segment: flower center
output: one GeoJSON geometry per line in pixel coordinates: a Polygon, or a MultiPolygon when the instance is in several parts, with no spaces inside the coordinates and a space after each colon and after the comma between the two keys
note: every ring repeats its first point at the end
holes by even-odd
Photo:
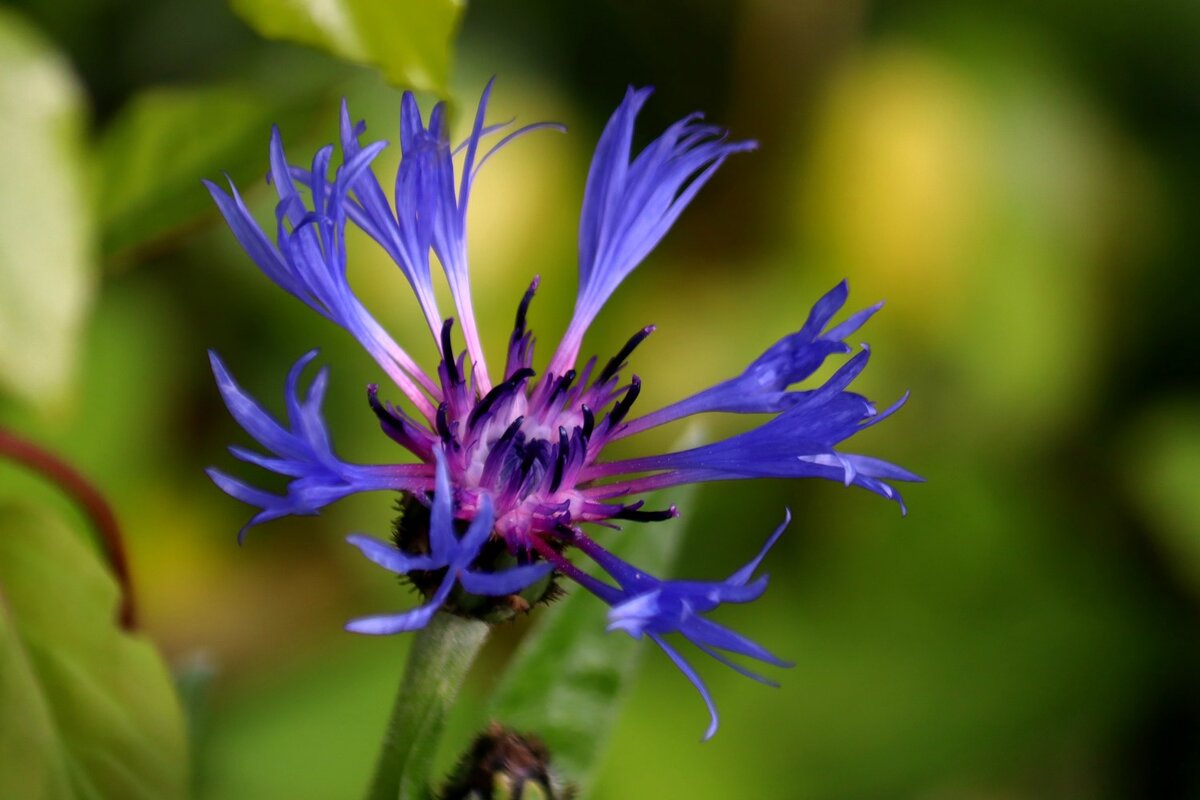
{"type": "Polygon", "coordinates": [[[638,331],[601,369],[594,357],[581,368],[535,378],[532,333],[526,328],[526,313],[538,282],[536,278],[519,304],[503,380],[484,393],[478,392],[478,376],[468,371],[465,352],[456,354],[452,342],[453,319],[446,320],[439,335],[443,357],[438,367],[442,395],[434,419],[435,438],[396,409],[381,403],[373,386],[369,388],[369,399],[387,434],[427,462],[432,461],[432,449],[440,446],[456,492],[457,516],[469,519],[478,509],[483,494],[490,497],[495,513],[494,531],[513,553],[532,551],[533,537],[582,522],[619,518],[646,521],[669,518],[674,512],[642,512],[639,503],[632,506],[614,506],[589,498],[580,472],[595,461],[605,444],[617,435],[642,386],[636,374],[624,385],[619,374],[631,352],[655,329],[651,325],[638,331]]]}
{"type": "Polygon", "coordinates": [[[476,403],[464,422],[446,417],[448,465],[464,495],[459,501],[469,505],[485,492],[491,496],[496,512],[496,532],[505,538],[512,549],[528,549],[528,535],[569,523],[581,513],[585,499],[575,488],[577,472],[589,461],[590,439],[594,433],[594,417],[582,410],[569,388],[570,380],[552,376],[526,390],[520,385],[531,377],[531,370],[521,369],[510,379],[476,403]],[[504,395],[499,400],[488,402],[495,393],[504,395]],[[546,384],[556,384],[556,388],[546,391],[546,384]]]}
{"type": "Polygon", "coordinates": [[[621,387],[618,373],[633,350],[654,330],[651,326],[638,331],[601,370],[593,357],[580,371],[569,369],[561,375],[550,373],[534,383],[532,333],[526,327],[526,314],[539,282],[536,277],[518,305],[503,381],[479,396],[476,375],[467,376],[466,353],[455,354],[452,341],[453,318],[444,322],[440,337],[443,358],[438,369],[442,392],[435,425],[456,488],[461,515],[473,513],[483,492],[491,497],[496,513],[495,530],[513,551],[531,549],[530,536],[588,519],[589,502],[577,486],[580,471],[592,462],[627,415],[641,388],[637,376],[621,387]],[[609,409],[598,422],[596,415],[609,409]]]}

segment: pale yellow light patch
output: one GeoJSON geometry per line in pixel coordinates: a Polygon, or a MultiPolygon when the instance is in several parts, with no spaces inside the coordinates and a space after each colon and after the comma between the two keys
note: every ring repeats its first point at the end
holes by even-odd
{"type": "Polygon", "coordinates": [[[0,182],[0,383],[32,402],[52,401],[65,395],[75,367],[76,349],[94,283],[92,266],[94,246],[85,181],[82,97],[78,83],[65,61],[11,14],[0,12],[0,150],[7,154],[4,180],[0,182]]]}
{"type": "Polygon", "coordinates": [[[831,89],[815,135],[810,178],[805,199],[811,208],[812,238],[849,274],[864,276],[873,293],[890,299],[889,313],[907,315],[915,324],[938,330],[959,303],[985,209],[986,132],[979,111],[979,100],[949,67],[928,54],[897,48],[869,54],[847,65],[831,89]]]}

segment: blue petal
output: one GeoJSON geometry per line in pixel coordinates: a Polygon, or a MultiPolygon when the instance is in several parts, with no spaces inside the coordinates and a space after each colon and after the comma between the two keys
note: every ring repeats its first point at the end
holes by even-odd
{"type": "Polygon", "coordinates": [[[836,313],[844,306],[849,294],[848,283],[844,278],[814,304],[801,331],[812,337],[817,337],[836,313]]]}
{"type": "Polygon", "coordinates": [[[204,184],[239,243],[259,268],[275,283],[324,315],[324,311],[320,309],[306,289],[294,280],[282,256],[251,215],[234,186],[230,183],[230,195],[207,179],[204,184]]]}
{"type": "Polygon", "coordinates": [[[839,324],[825,333],[823,338],[834,340],[843,340],[855,332],[884,306],[882,301],[855,313],[839,324]]]}
{"type": "Polygon", "coordinates": [[[701,616],[724,602],[748,602],[760,596],[768,585],[766,575],[753,578],[753,574],[790,522],[790,511],[753,559],[723,582],[660,581],[625,564],[587,539],[577,538],[574,543],[580,547],[622,585],[618,592],[605,585],[594,587],[589,581],[582,584],[611,605],[607,627],[609,631],[620,630],[637,639],[646,634],[659,645],[701,692],[714,718],[707,736],[715,732],[716,719],[711,700],[703,683],[683,658],[663,642],[662,635],[678,633],[711,657],[749,678],[773,686],[774,682],[736,663],[718,651],[724,650],[778,666],[792,666],[752,640],[701,616]]]}
{"type": "Polygon", "coordinates": [[[775,530],[767,540],[759,552],[753,559],[740,569],[736,571],[727,579],[726,583],[736,585],[743,585],[748,582],[767,554],[782,535],[791,521],[791,514],[790,509],[785,509],[785,519],[775,530]]]}
{"type": "Polygon", "coordinates": [[[765,648],[750,639],[704,617],[691,616],[679,630],[684,636],[695,643],[717,648],[742,655],[781,667],[792,667],[792,663],[773,654],[765,648]]]}
{"type": "Polygon", "coordinates": [[[603,233],[603,221],[614,214],[619,203],[624,176],[627,171],[635,117],[652,92],[651,88],[636,90],[631,86],[627,90],[625,97],[608,122],[598,142],[588,174],[580,219],[579,240],[579,259],[582,283],[594,266],[603,233]]]}
{"type": "Polygon", "coordinates": [[[810,377],[830,356],[849,353],[851,349],[843,340],[856,330],[880,308],[882,303],[857,312],[831,330],[823,332],[824,328],[845,303],[848,292],[847,282],[842,281],[814,304],[802,329],[780,339],[749,365],[741,374],[697,394],[629,423],[618,436],[624,436],[699,413],[716,412],[755,413],[776,413],[813,400],[813,392],[786,391],[789,387],[810,377]]]}
{"type": "MultiPolygon", "coordinates": [[[[220,358],[214,351],[209,351],[210,361],[218,388],[227,407],[234,419],[257,441],[269,450],[288,458],[304,458],[308,451],[248,394],[236,382],[220,358]]],[[[301,368],[315,358],[317,351],[310,351],[296,363],[301,368]]],[[[288,389],[294,389],[294,383],[288,389]]]]}
{"type": "Polygon", "coordinates": [[[220,489],[231,496],[248,504],[257,506],[263,509],[271,509],[282,501],[280,497],[253,487],[238,479],[234,478],[215,468],[208,468],[204,471],[220,489]]]}
{"type": "Polygon", "coordinates": [[[291,477],[302,477],[308,473],[309,469],[303,463],[281,458],[272,458],[238,446],[234,445],[228,448],[232,455],[241,460],[255,465],[272,472],[291,477]]]}
{"type": "MultiPolygon", "coordinates": [[[[291,427],[301,439],[308,443],[313,453],[323,460],[332,460],[332,451],[328,433],[321,412],[325,392],[328,382],[328,369],[324,367],[320,369],[310,385],[307,399],[301,404],[299,388],[299,379],[302,371],[311,358],[306,357],[297,362],[290,370],[286,385],[286,392],[289,420],[291,427]]],[[[310,356],[316,356],[314,351],[310,356]]]]}
{"type": "Polygon", "coordinates": [[[347,537],[347,542],[358,548],[369,560],[395,573],[402,575],[415,570],[435,570],[446,566],[446,564],[433,556],[410,556],[403,553],[393,546],[371,537],[355,534],[347,537]]]}
{"type": "Polygon", "coordinates": [[[663,591],[669,599],[665,602],[686,603],[695,613],[703,613],[723,603],[746,603],[755,600],[763,594],[767,584],[764,576],[748,584],[732,584],[720,582],[709,582],[676,580],[666,581],[661,584],[663,591]]]}
{"type": "Polygon", "coordinates": [[[402,613],[370,616],[353,620],[345,625],[345,629],[351,632],[373,635],[387,635],[418,630],[426,626],[441,607],[447,597],[454,583],[454,576],[448,573],[443,580],[434,596],[424,605],[402,613]]]}
{"type": "Polygon", "coordinates": [[[662,613],[662,607],[659,601],[661,590],[656,589],[632,597],[612,607],[607,614],[607,631],[621,630],[638,639],[648,627],[648,623],[656,619],[662,613]]]}
{"type": "Polygon", "coordinates": [[[209,474],[221,489],[232,496],[261,510],[246,527],[283,516],[315,514],[321,508],[350,494],[365,491],[411,489],[411,482],[384,467],[368,467],[343,462],[333,453],[321,409],[327,374],[323,369],[314,380],[303,403],[299,398],[299,381],[302,371],[316,355],[315,350],[300,358],[290,371],[287,381],[287,405],[290,430],[285,428],[240,387],[215,353],[209,354],[220,393],[232,415],[252,437],[274,455],[266,456],[237,447],[230,449],[238,458],[292,479],[284,495],[276,495],[260,490],[217,470],[210,470],[209,474]]]}
{"type": "Polygon", "coordinates": [[[465,225],[466,208],[469,198],[475,166],[475,159],[483,130],[488,102],[496,80],[493,75],[486,85],[481,95],[472,131],[467,141],[466,152],[458,193],[459,199],[458,213],[460,220],[460,226],[465,225]]]}
{"type": "MultiPolygon", "coordinates": [[[[368,169],[350,171],[341,178],[359,201],[346,207],[350,218],[384,248],[412,286],[428,319],[435,320],[441,319],[433,293],[429,257],[431,241],[430,226],[423,223],[425,215],[419,205],[419,199],[413,196],[404,177],[413,172],[404,160],[396,180],[396,213],[389,207],[387,198],[374,173],[368,169]]],[[[348,161],[357,157],[362,150],[358,138],[365,126],[351,124],[348,109],[344,100],[341,111],[341,139],[344,159],[348,161]]],[[[412,116],[416,115],[416,126],[420,128],[420,113],[411,94],[405,93],[402,103],[402,130],[407,128],[412,116]]],[[[368,147],[380,148],[387,143],[377,142],[368,147]]],[[[409,138],[402,134],[402,147],[409,138]]]]}
{"type": "Polygon", "coordinates": [[[573,319],[548,371],[562,375],[575,361],[583,334],[613,291],[661,241],[674,222],[727,156],[754,148],[754,142],[728,142],[722,129],[701,123],[697,114],[675,123],[630,162],[631,145],[636,117],[649,95],[650,89],[636,90],[630,87],[599,139],[586,184],[579,231],[579,289],[573,319]]]}
{"type": "MultiPolygon", "coordinates": [[[[530,124],[508,134],[492,147],[488,151],[478,162],[475,166],[472,173],[472,180],[492,156],[513,141],[529,133],[540,130],[552,130],[565,133],[567,128],[560,123],[546,122],[539,122],[530,124]]],[[[487,133],[490,129],[485,128],[483,132],[487,133]]],[[[491,126],[496,129],[501,126],[491,126]]]]}
{"type": "Polygon", "coordinates": [[[444,565],[451,563],[456,557],[458,543],[454,528],[453,507],[453,494],[450,484],[444,455],[440,449],[435,451],[436,464],[435,489],[432,500],[430,514],[430,548],[434,557],[444,565]]]}
{"type": "Polygon", "coordinates": [[[739,664],[716,650],[701,644],[697,644],[698,649],[716,660],[720,663],[732,669],[745,677],[773,688],[779,688],[780,684],[739,664]]]}
{"type": "Polygon", "coordinates": [[[230,196],[209,182],[207,187],[240,243],[270,279],[322,315],[351,333],[423,412],[430,408],[418,385],[435,394],[436,388],[401,348],[392,341],[356,297],[347,282],[344,239],[347,210],[364,217],[362,206],[347,200],[347,194],[366,172],[383,145],[379,143],[355,150],[336,171],[332,186],[326,179],[332,148],[321,148],[313,159],[311,171],[304,173],[288,164],[278,129],[272,129],[269,178],[277,194],[275,243],[271,242],[246,209],[235,189],[230,196]],[[310,210],[298,190],[293,176],[299,176],[308,186],[314,203],[310,210]]]}
{"type": "Polygon", "coordinates": [[[844,390],[866,365],[870,351],[864,349],[844,365],[820,388],[806,393],[800,401],[757,428],[721,441],[684,451],[605,465],[583,477],[663,470],[695,471],[696,479],[711,480],[756,477],[816,477],[845,481],[898,501],[897,492],[879,479],[920,480],[918,476],[888,462],[840,453],[837,449],[842,442],[899,408],[904,398],[881,415],[864,397],[844,390]]]}
{"type": "Polygon", "coordinates": [[[554,565],[542,561],[541,563],[518,566],[500,572],[486,573],[463,570],[458,573],[459,581],[465,590],[475,595],[500,596],[514,594],[541,580],[553,571],[554,565]]]}
{"type": "Polygon", "coordinates": [[[454,560],[457,569],[466,569],[478,556],[480,550],[492,534],[492,527],[494,518],[491,498],[485,494],[481,496],[475,518],[471,522],[467,531],[459,542],[459,551],[454,560]]]}
{"type": "Polygon", "coordinates": [[[691,666],[675,649],[670,646],[658,635],[651,634],[650,638],[665,652],[675,665],[694,686],[701,696],[710,714],[710,722],[702,741],[708,741],[713,737],[718,729],[719,722],[716,708],[711,695],[703,681],[691,666]]]}
{"type": "MultiPolygon", "coordinates": [[[[461,174],[456,175],[454,156],[458,150],[450,145],[445,103],[434,106],[426,125],[415,97],[407,91],[401,101],[400,128],[401,158],[395,181],[395,212],[391,211],[374,177],[368,171],[349,178],[359,203],[348,205],[348,216],[389,253],[413,286],[432,332],[437,335],[441,322],[431,282],[429,255],[431,248],[445,271],[480,386],[490,388],[474,317],[468,273],[466,237],[467,211],[473,182],[484,161],[516,137],[547,125],[527,126],[508,136],[481,158],[477,159],[482,138],[504,126],[487,126],[484,121],[494,78],[482,92],[470,135],[459,149],[466,149],[461,174]]],[[[352,126],[343,103],[341,128],[344,153],[358,153],[359,126],[352,126]]]]}
{"type": "Polygon", "coordinates": [[[352,620],[345,625],[345,629],[351,632],[372,635],[388,635],[418,630],[426,626],[440,607],[440,603],[430,603],[409,611],[395,614],[370,616],[352,620]]]}

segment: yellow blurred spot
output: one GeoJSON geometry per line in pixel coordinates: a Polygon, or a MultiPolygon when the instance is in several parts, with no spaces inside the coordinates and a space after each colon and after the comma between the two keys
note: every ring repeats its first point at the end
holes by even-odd
{"type": "Polygon", "coordinates": [[[976,98],[950,68],[929,55],[899,48],[872,53],[848,64],[833,86],[815,132],[807,199],[817,248],[848,274],[865,276],[872,292],[890,299],[889,314],[905,314],[915,323],[938,329],[963,292],[963,276],[978,233],[982,213],[984,172],[981,148],[981,121],[976,98]]]}

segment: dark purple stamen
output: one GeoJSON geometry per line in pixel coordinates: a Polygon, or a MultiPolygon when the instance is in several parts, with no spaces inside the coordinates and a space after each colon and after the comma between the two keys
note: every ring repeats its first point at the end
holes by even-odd
{"type": "Polygon", "coordinates": [[[378,397],[378,384],[368,384],[367,389],[369,404],[379,421],[384,432],[399,444],[417,452],[421,452],[428,449],[428,441],[422,442],[417,428],[401,417],[396,415],[393,410],[383,404],[378,397]]]}
{"type": "Polygon", "coordinates": [[[559,443],[555,465],[552,480],[550,486],[550,491],[555,492],[559,489],[563,476],[567,457],[569,449],[569,441],[565,427],[561,426],[558,428],[559,434],[559,443]]]}
{"type": "Polygon", "coordinates": [[[640,393],[641,383],[639,376],[632,376],[630,387],[620,401],[615,405],[608,418],[610,430],[615,429],[626,416],[640,393]]]}
{"type": "Polygon", "coordinates": [[[384,408],[378,397],[378,384],[368,384],[367,388],[368,400],[370,406],[378,418],[385,431],[392,435],[403,435],[402,422],[393,416],[388,409],[384,408]]]}
{"type": "Polygon", "coordinates": [[[559,378],[546,402],[548,404],[553,402],[559,394],[564,392],[568,389],[575,379],[577,375],[576,370],[572,369],[559,378]]]}
{"type": "Polygon", "coordinates": [[[509,378],[496,386],[477,404],[468,417],[468,428],[473,429],[482,417],[488,413],[495,404],[508,395],[516,391],[521,383],[536,374],[532,368],[523,368],[518,370],[509,378]]]}
{"type": "Polygon", "coordinates": [[[537,439],[527,442],[520,465],[509,478],[505,493],[518,497],[525,497],[536,481],[530,478],[539,478],[545,471],[533,469],[541,462],[538,456],[545,445],[544,440],[537,439]]]}
{"type": "Polygon", "coordinates": [[[444,402],[439,405],[436,415],[436,426],[439,434],[442,439],[447,445],[454,444],[453,439],[448,420],[448,402],[444,402]]]}
{"type": "Polygon", "coordinates": [[[441,346],[443,354],[443,360],[451,384],[456,384],[460,382],[460,376],[453,353],[451,341],[451,331],[454,322],[453,318],[447,318],[444,323],[441,332],[441,346]]]}
{"type": "Polygon", "coordinates": [[[515,344],[523,337],[526,331],[526,317],[529,306],[540,283],[540,276],[535,276],[519,304],[516,317],[513,334],[510,341],[515,344]]]}
{"type": "Polygon", "coordinates": [[[572,544],[576,538],[577,534],[575,529],[571,528],[568,524],[562,523],[555,526],[553,530],[546,532],[556,534],[562,538],[566,544],[572,544]]]}
{"type": "Polygon", "coordinates": [[[626,359],[640,344],[646,338],[656,329],[654,325],[650,325],[635,333],[610,361],[606,365],[596,379],[596,384],[601,384],[613,377],[624,365],[626,359]]]}
{"type": "Polygon", "coordinates": [[[643,511],[639,509],[644,504],[640,501],[614,514],[613,518],[639,522],[653,522],[664,521],[678,517],[678,512],[676,506],[672,505],[669,509],[657,511],[643,511]]]}
{"type": "Polygon", "coordinates": [[[517,435],[524,420],[523,416],[515,419],[491,448],[486,459],[480,480],[481,485],[487,486],[491,484],[504,461],[511,449],[513,441],[517,435]]]}
{"type": "Polygon", "coordinates": [[[593,413],[587,404],[581,404],[581,410],[583,417],[583,425],[581,435],[585,443],[590,438],[594,428],[595,422],[595,418],[593,413]]]}

